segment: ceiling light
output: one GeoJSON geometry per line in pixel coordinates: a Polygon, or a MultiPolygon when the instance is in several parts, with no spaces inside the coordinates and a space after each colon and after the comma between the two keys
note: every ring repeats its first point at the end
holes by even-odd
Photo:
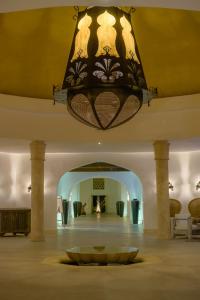
{"type": "Polygon", "coordinates": [[[131,15],[117,7],[90,7],[77,13],[77,23],[65,74],[62,89],[54,87],[54,100],[60,102],[67,102],[68,110],[73,117],[85,124],[103,130],[118,126],[130,120],[139,110],[144,102],[150,101],[155,91],[148,90],[131,22],[131,15]]]}

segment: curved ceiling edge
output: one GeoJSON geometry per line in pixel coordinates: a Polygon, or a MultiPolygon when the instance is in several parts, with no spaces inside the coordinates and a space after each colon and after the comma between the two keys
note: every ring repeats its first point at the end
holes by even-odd
{"type": "MultiPolygon", "coordinates": [[[[10,95],[0,94],[0,109],[3,113],[3,111],[17,112],[30,114],[52,116],[64,116],[69,115],[67,111],[66,105],[60,104],[53,105],[53,101],[51,100],[42,99],[25,97],[10,95]]],[[[150,106],[143,104],[142,108],[139,114],[141,115],[146,114],[150,115],[151,114],[173,112],[177,112],[191,111],[196,110],[196,111],[200,110],[200,94],[194,94],[190,95],[179,96],[166,98],[156,98],[151,101],[150,106]]]]}
{"type": "Polygon", "coordinates": [[[23,112],[26,113],[38,114],[61,115],[66,115],[67,111],[67,109],[65,105],[59,104],[53,104],[53,100],[42,99],[17,96],[14,95],[0,94],[0,109],[2,110],[23,112]]]}
{"type": "MultiPolygon", "coordinates": [[[[69,0],[41,0],[33,1],[21,0],[20,2],[17,0],[9,0],[5,1],[0,1],[0,13],[27,10],[32,9],[52,7],[65,6],[75,6],[73,5],[82,6],[91,6],[91,0],[75,0],[77,1],[69,0]]],[[[123,6],[146,7],[158,7],[178,9],[193,10],[200,10],[200,0],[175,0],[171,1],[167,0],[128,0],[123,0],[123,6]]],[[[97,0],[93,2],[93,5],[112,6],[112,5],[117,6],[122,6],[122,0],[97,0]]]]}
{"type": "Polygon", "coordinates": [[[77,144],[82,146],[87,145],[90,150],[94,144],[98,147],[98,140],[102,142],[103,147],[108,144],[112,143],[112,149],[115,149],[117,145],[125,146],[137,141],[144,142],[151,140],[165,139],[169,140],[174,139],[184,139],[200,137],[200,129],[199,125],[200,111],[200,98],[198,94],[196,98],[183,97],[182,99],[165,101],[156,99],[149,109],[146,105],[144,108],[144,113],[140,113],[127,123],[119,127],[103,132],[84,125],[73,118],[66,112],[65,114],[44,114],[43,112],[37,113],[17,111],[4,108],[0,109],[0,137],[15,139],[39,139],[47,141],[65,141],[68,145],[75,144],[78,150],[77,144]],[[180,109],[178,112],[178,106],[180,109]],[[174,102],[174,111],[173,109],[174,102]]]}

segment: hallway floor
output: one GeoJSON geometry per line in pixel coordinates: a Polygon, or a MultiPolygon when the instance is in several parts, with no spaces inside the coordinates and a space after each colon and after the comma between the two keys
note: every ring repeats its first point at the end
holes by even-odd
{"type": "Polygon", "coordinates": [[[0,237],[0,300],[21,299],[35,300],[46,299],[51,300],[64,299],[75,300],[73,299],[118,300],[124,299],[151,300],[195,300],[200,299],[200,239],[189,241],[185,239],[180,239],[165,241],[158,240],[152,236],[143,236],[141,229],[127,223],[125,219],[115,216],[106,215],[99,218],[95,216],[82,216],[75,220],[73,224],[57,231],[57,233],[47,233],[45,242],[32,242],[27,238],[21,235],[14,237],[0,237]],[[57,263],[61,257],[65,257],[65,249],[74,246],[85,246],[87,245],[103,245],[134,246],[139,248],[139,256],[144,257],[144,263],[122,266],[74,266],[57,263]]]}

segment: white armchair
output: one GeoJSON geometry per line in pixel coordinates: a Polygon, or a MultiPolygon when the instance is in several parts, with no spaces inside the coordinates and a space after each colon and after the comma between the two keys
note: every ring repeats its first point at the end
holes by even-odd
{"type": "Polygon", "coordinates": [[[188,228],[188,214],[176,214],[175,217],[171,217],[171,238],[173,239],[177,237],[183,237],[187,238],[188,236],[189,229],[188,228]]]}
{"type": "Polygon", "coordinates": [[[190,213],[191,216],[190,217],[188,220],[188,237],[189,239],[196,238],[200,238],[200,198],[195,198],[190,201],[188,205],[188,209],[190,213]]]}
{"type": "Polygon", "coordinates": [[[189,217],[188,220],[188,239],[196,238],[200,238],[200,218],[194,217],[189,217]]]}

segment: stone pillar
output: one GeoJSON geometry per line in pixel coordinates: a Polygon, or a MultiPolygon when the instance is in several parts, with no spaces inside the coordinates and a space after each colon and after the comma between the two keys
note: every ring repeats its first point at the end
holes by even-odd
{"type": "Polygon", "coordinates": [[[161,140],[160,141],[156,141],[154,144],[154,149],[156,165],[156,175],[157,197],[157,224],[158,228],[157,232],[158,238],[163,239],[169,239],[170,237],[170,220],[169,197],[169,190],[168,186],[169,178],[168,171],[169,149],[169,144],[167,141],[161,140]]]}
{"type": "Polygon", "coordinates": [[[44,171],[45,149],[45,143],[42,141],[34,141],[30,144],[31,156],[31,241],[44,241],[44,171]]]}

